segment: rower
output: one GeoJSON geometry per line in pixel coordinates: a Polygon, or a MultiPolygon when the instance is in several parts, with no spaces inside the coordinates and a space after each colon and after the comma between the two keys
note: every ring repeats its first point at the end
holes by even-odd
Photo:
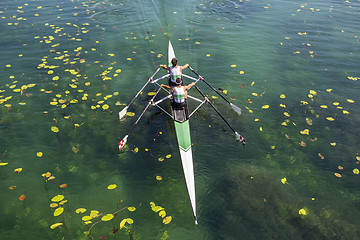
{"type": "Polygon", "coordinates": [[[190,84],[186,86],[183,86],[183,80],[182,82],[181,78],[177,78],[176,81],[176,86],[174,87],[169,86],[162,84],[161,83],[161,87],[171,89],[171,92],[173,97],[173,101],[172,103],[173,107],[177,109],[182,108],[186,105],[187,95],[187,90],[191,88],[191,87],[195,85],[195,81],[190,84]]]}
{"type": "Polygon", "coordinates": [[[170,75],[169,82],[169,86],[173,87],[176,86],[176,80],[177,78],[181,78],[182,80],[182,70],[187,69],[185,68],[189,67],[189,64],[185,64],[184,66],[180,66],[179,67],[177,58],[173,58],[171,61],[172,66],[170,67],[164,66],[166,65],[160,65],[160,67],[169,71],[170,75]]]}

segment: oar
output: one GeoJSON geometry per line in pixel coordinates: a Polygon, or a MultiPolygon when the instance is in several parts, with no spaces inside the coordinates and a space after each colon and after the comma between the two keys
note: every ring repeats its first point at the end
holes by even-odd
{"type": "Polygon", "coordinates": [[[127,110],[133,102],[143,90],[147,85],[150,82],[152,82],[153,78],[157,73],[160,69],[159,67],[154,74],[150,77],[146,83],[138,92],[128,105],[122,110],[119,113],[119,119],[121,119],[126,115],[127,111],[127,110]]]}
{"type": "Polygon", "coordinates": [[[149,102],[139,117],[133,125],[126,136],[119,142],[118,147],[119,145],[119,150],[121,151],[125,144],[126,144],[127,140],[128,137],[133,130],[144,114],[147,110],[152,104],[154,99],[157,95],[161,89],[161,86],[157,91],[153,97],[149,102]]]}
{"type": "Polygon", "coordinates": [[[240,115],[241,113],[241,109],[232,103],[231,103],[221,94],[213,87],[201,76],[196,72],[189,66],[189,69],[196,75],[204,82],[213,90],[227,102],[232,108],[232,109],[240,115]]]}
{"type": "Polygon", "coordinates": [[[210,105],[224,121],[230,128],[234,133],[236,135],[236,139],[239,140],[244,146],[246,143],[246,139],[241,136],[238,132],[233,129],[233,128],[228,122],[222,115],[215,107],[211,102],[202,92],[195,84],[194,86],[198,91],[205,99],[210,105]]]}

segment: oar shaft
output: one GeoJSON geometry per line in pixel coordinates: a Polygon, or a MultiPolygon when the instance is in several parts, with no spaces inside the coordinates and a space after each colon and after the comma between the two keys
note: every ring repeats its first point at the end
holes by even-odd
{"type": "Polygon", "coordinates": [[[228,122],[216,108],[211,102],[202,92],[195,84],[194,86],[198,91],[207,101],[210,105],[217,113],[224,121],[230,128],[235,134],[236,132],[233,128],[228,122]]]}
{"type": "Polygon", "coordinates": [[[204,82],[214,91],[228,103],[230,104],[230,102],[221,94],[213,87],[202,77],[195,71],[190,67],[188,68],[195,74],[204,82]]]}
{"type": "Polygon", "coordinates": [[[150,106],[152,103],[154,99],[157,95],[161,89],[161,86],[156,92],[152,99],[149,102],[143,111],[138,118],[129,131],[127,135],[131,135],[130,134],[133,130],[144,114],[150,106]]]}
{"type": "Polygon", "coordinates": [[[149,82],[150,83],[153,79],[153,77],[157,74],[160,69],[159,67],[155,72],[148,80],[145,85],[141,88],[135,96],[127,106],[128,108],[138,96],[145,88],[149,82]]]}

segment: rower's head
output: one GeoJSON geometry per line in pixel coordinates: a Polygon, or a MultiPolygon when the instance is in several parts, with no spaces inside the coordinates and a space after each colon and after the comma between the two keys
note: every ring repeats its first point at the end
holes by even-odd
{"type": "Polygon", "coordinates": [[[175,67],[176,66],[178,62],[177,58],[173,58],[171,61],[173,67],[175,67]]]}
{"type": "Polygon", "coordinates": [[[181,78],[177,78],[176,81],[176,86],[180,86],[182,83],[182,79],[181,78]]]}

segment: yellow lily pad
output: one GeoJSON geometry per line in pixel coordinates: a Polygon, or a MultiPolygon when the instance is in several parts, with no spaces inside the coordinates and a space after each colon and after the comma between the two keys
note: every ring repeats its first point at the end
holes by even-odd
{"type": "Polygon", "coordinates": [[[57,223],[53,224],[49,227],[52,229],[54,229],[64,224],[62,223],[57,223]]]}
{"type": "Polygon", "coordinates": [[[117,186],[116,184],[112,184],[107,187],[109,190],[115,189],[117,186]]]}
{"type": "Polygon", "coordinates": [[[359,169],[355,168],[354,170],[353,168],[353,173],[355,174],[359,174],[359,169]]]}
{"type": "Polygon", "coordinates": [[[50,200],[54,202],[59,202],[63,200],[64,198],[64,196],[62,195],[57,195],[55,196],[50,200]]]}
{"type": "Polygon", "coordinates": [[[303,208],[299,210],[299,214],[301,215],[305,215],[304,216],[308,214],[307,210],[303,208]]]}
{"type": "Polygon", "coordinates": [[[84,221],[88,221],[92,219],[92,217],[88,216],[83,216],[82,219],[84,221]]]}
{"type": "Polygon", "coordinates": [[[131,213],[132,212],[136,211],[136,208],[134,207],[128,207],[128,209],[131,213]]]}
{"type": "Polygon", "coordinates": [[[81,214],[87,211],[86,210],[85,208],[78,208],[77,210],[76,208],[76,213],[81,214]]]}
{"type": "Polygon", "coordinates": [[[54,216],[58,216],[62,214],[64,210],[64,208],[62,207],[57,208],[54,212],[54,216]]]}
{"type": "Polygon", "coordinates": [[[166,216],[166,212],[163,210],[159,212],[159,216],[163,218],[166,216]]]}
{"type": "Polygon", "coordinates": [[[112,214],[108,214],[104,215],[101,219],[103,221],[109,221],[113,219],[114,217],[114,215],[112,214]]]}
{"type": "Polygon", "coordinates": [[[164,224],[169,224],[171,222],[172,218],[171,216],[168,216],[164,218],[163,221],[164,224]]]}

